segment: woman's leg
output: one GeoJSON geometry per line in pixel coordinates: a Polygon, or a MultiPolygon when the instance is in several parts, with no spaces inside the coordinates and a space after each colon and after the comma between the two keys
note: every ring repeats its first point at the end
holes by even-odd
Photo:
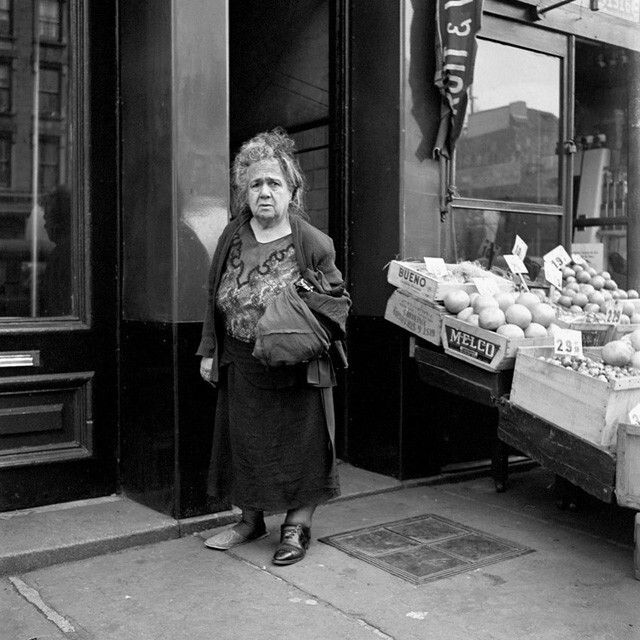
{"type": "Polygon", "coordinates": [[[307,506],[288,510],[284,523],[281,527],[281,537],[280,542],[273,556],[273,563],[277,565],[287,565],[295,563],[301,560],[305,557],[307,549],[310,543],[311,532],[310,531],[312,518],[317,505],[309,505],[307,506]]]}
{"type": "Polygon", "coordinates": [[[316,508],[316,504],[307,506],[289,510],[288,509],[284,524],[300,524],[310,528],[312,523],[312,518],[316,508]]]}
{"type": "Polygon", "coordinates": [[[246,537],[247,537],[255,533],[259,530],[264,528],[264,520],[263,511],[258,511],[243,509],[241,520],[233,527],[237,532],[246,537]]]}
{"type": "Polygon", "coordinates": [[[264,537],[267,534],[264,521],[263,511],[243,509],[241,520],[235,525],[216,534],[205,541],[205,546],[215,549],[222,550],[227,550],[244,543],[264,537]]]}

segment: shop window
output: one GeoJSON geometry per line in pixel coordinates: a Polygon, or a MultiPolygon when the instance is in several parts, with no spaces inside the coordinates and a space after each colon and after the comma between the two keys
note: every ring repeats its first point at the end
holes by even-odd
{"type": "Polygon", "coordinates": [[[577,149],[575,156],[573,175],[573,215],[574,221],[573,242],[579,244],[596,262],[596,268],[609,271],[621,287],[627,288],[627,234],[629,163],[628,154],[628,142],[630,134],[628,107],[629,84],[633,75],[629,72],[631,52],[612,46],[605,46],[598,43],[578,41],[576,45],[575,78],[575,120],[574,137],[577,149]]]}
{"type": "Polygon", "coordinates": [[[12,21],[11,0],[0,0],[0,37],[10,36],[12,32],[12,21]]]}
{"type": "Polygon", "coordinates": [[[61,73],[60,69],[47,67],[41,67],[40,71],[39,86],[39,107],[40,117],[44,118],[59,117],[61,112],[61,73]]]}
{"type": "Polygon", "coordinates": [[[535,278],[543,255],[562,241],[566,165],[562,141],[565,134],[563,104],[567,42],[565,38],[551,36],[537,44],[525,30],[505,30],[498,21],[488,19],[478,43],[474,74],[464,126],[456,146],[453,176],[457,192],[453,200],[453,247],[448,250],[458,260],[481,260],[487,267],[498,266],[506,268],[502,255],[511,253],[516,234],[527,243],[531,266],[529,276],[535,278]]]}
{"type": "Polygon", "coordinates": [[[60,41],[62,38],[62,13],[61,2],[58,0],[39,0],[38,5],[38,31],[40,38],[51,41],[60,41]]]}
{"type": "MultiPolygon", "coordinates": [[[[3,124],[4,133],[0,131],[0,322],[8,325],[20,321],[54,317],[67,320],[82,313],[79,289],[81,280],[82,252],[77,248],[82,240],[82,220],[77,220],[71,180],[76,152],[69,116],[70,95],[80,76],[71,61],[71,44],[62,44],[60,27],[68,19],[69,3],[55,2],[36,2],[36,22],[32,21],[32,8],[26,3],[11,3],[0,0],[0,22],[14,20],[24,27],[14,33],[13,51],[16,59],[0,58],[0,113],[10,114],[3,124]],[[56,47],[42,47],[37,38],[58,43],[56,47]],[[33,63],[39,58],[47,63],[38,65],[38,73],[33,74],[33,63]],[[21,14],[13,17],[9,12],[16,7],[21,14]]],[[[76,111],[76,122],[81,122],[76,111]]]]}
{"type": "Polygon", "coordinates": [[[11,63],[0,60],[0,113],[8,113],[11,111],[12,103],[12,68],[11,63]]]}

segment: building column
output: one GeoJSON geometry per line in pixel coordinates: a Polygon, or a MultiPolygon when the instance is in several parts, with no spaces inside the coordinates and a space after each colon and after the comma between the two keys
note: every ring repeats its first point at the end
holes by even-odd
{"type": "Polygon", "coordinates": [[[155,509],[178,518],[209,512],[205,488],[212,427],[215,390],[200,379],[196,352],[206,300],[208,267],[219,235],[228,218],[227,3],[207,0],[124,0],[120,2],[121,134],[121,165],[122,287],[120,377],[121,478],[124,493],[155,509]]]}

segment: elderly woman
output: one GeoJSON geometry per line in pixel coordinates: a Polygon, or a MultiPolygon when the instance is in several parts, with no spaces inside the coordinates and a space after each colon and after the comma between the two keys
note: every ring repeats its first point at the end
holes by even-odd
{"type": "Polygon", "coordinates": [[[318,296],[332,299],[332,305],[317,305],[316,316],[333,340],[342,339],[350,302],[341,274],[334,263],[335,255],[332,239],[306,222],[303,206],[304,179],[295,157],[293,141],[280,129],[259,134],[242,146],[233,164],[232,218],[220,237],[210,270],[209,297],[199,350],[201,376],[218,388],[213,444],[208,491],[217,500],[230,502],[242,510],[240,523],[209,538],[205,543],[210,548],[224,550],[267,536],[263,512],[287,512],[272,562],[283,566],[302,560],[310,543],[312,517],[317,505],[340,494],[333,441],[332,368],[328,380],[318,381],[318,372],[327,369],[306,363],[268,367],[253,356],[257,325],[265,310],[283,289],[308,274],[325,284],[318,296]]]}

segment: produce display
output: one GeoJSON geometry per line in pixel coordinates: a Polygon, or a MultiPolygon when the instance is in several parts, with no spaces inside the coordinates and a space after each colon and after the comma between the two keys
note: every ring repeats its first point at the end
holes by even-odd
{"type": "Polygon", "coordinates": [[[584,322],[605,322],[607,306],[613,301],[620,300],[620,324],[640,324],[640,314],[631,300],[639,298],[639,292],[634,289],[625,290],[620,288],[607,271],[600,272],[586,264],[571,263],[563,269],[563,288],[559,291],[555,291],[550,300],[559,307],[558,315],[560,319],[567,320],[579,315],[584,322]]]}
{"type": "Polygon", "coordinates": [[[553,334],[552,322],[556,319],[556,311],[553,306],[544,301],[545,297],[543,293],[521,292],[503,292],[492,295],[473,293],[469,294],[459,290],[448,291],[443,300],[444,307],[459,319],[475,326],[492,331],[509,338],[521,338],[542,337],[553,334]]]}
{"type": "MultiPolygon", "coordinates": [[[[603,355],[603,361],[585,355],[581,356],[558,356],[548,357],[540,356],[540,359],[555,365],[574,370],[578,373],[592,377],[605,382],[611,382],[623,378],[636,377],[640,376],[640,369],[635,366],[628,365],[613,365],[606,362],[603,355]]],[[[640,351],[635,353],[640,355],[640,351]]],[[[613,361],[618,361],[616,357],[613,361]]]]}

